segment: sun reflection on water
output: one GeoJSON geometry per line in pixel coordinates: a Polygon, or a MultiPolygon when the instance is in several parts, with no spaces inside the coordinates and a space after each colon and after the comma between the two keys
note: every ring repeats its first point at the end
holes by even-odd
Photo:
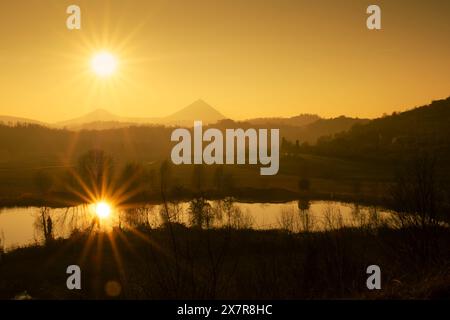
{"type": "Polygon", "coordinates": [[[95,214],[101,219],[106,219],[110,217],[111,213],[111,205],[105,201],[100,201],[95,204],[95,214]]]}

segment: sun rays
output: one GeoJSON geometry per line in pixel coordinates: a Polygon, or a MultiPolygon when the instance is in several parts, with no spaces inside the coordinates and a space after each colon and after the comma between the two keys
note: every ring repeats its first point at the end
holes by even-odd
{"type": "Polygon", "coordinates": [[[75,33],[55,31],[64,45],[65,51],[46,49],[45,54],[52,60],[52,68],[58,69],[60,73],[64,73],[64,79],[58,81],[44,93],[49,99],[59,92],[69,90],[79,95],[75,98],[80,101],[79,108],[90,110],[98,108],[103,108],[127,111],[124,103],[134,91],[143,91],[143,86],[139,78],[146,62],[155,60],[152,54],[143,54],[143,43],[138,41],[142,29],[146,24],[147,20],[138,21],[132,26],[124,26],[123,21],[116,21],[111,18],[106,7],[101,19],[88,19],[81,30],[75,33]]]}

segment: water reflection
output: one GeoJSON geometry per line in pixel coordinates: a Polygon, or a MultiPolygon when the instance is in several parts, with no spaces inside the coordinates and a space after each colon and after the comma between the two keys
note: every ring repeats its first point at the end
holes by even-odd
{"type": "Polygon", "coordinates": [[[137,207],[127,207],[117,208],[112,206],[107,208],[108,214],[102,209],[101,216],[98,211],[98,206],[88,205],[55,209],[46,207],[40,208],[33,207],[0,209],[0,247],[9,250],[15,247],[36,244],[42,244],[54,238],[67,237],[75,232],[87,230],[109,230],[115,227],[123,229],[140,227],[157,228],[169,222],[181,224],[188,227],[205,228],[226,228],[243,229],[250,228],[262,230],[267,229],[280,229],[290,232],[312,232],[337,229],[344,227],[354,227],[375,228],[386,223],[391,215],[389,212],[372,207],[367,207],[356,204],[349,204],[323,201],[311,202],[306,200],[284,203],[244,203],[236,202],[231,198],[214,201],[209,201],[203,198],[198,198],[188,202],[170,202],[165,205],[158,205],[148,204],[137,207]]]}

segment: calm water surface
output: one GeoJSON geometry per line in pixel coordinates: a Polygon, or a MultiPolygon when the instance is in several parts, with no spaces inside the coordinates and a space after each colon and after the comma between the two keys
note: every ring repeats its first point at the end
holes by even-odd
{"type": "MultiPolygon", "coordinates": [[[[325,201],[274,203],[249,203],[235,202],[225,207],[223,201],[209,201],[208,205],[209,219],[207,223],[208,227],[221,227],[229,225],[235,228],[272,229],[284,229],[292,232],[311,231],[317,231],[352,226],[370,226],[375,227],[388,221],[391,213],[385,210],[345,203],[325,201]]],[[[116,227],[129,228],[142,224],[155,228],[161,225],[165,217],[163,205],[149,205],[133,208],[112,208],[110,216],[106,218],[98,219],[92,205],[80,205],[82,206],[53,209],[33,207],[0,208],[0,246],[7,250],[19,247],[43,243],[44,236],[43,229],[43,217],[47,222],[47,217],[51,217],[54,238],[67,237],[75,230],[85,230],[93,227],[106,229],[116,227]]],[[[168,204],[172,219],[189,226],[194,224],[190,207],[190,202],[182,202],[175,204],[168,204]]]]}

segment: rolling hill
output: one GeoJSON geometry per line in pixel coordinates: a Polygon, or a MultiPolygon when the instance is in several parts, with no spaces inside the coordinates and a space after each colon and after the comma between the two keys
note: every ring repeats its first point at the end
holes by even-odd
{"type": "Polygon", "coordinates": [[[312,114],[302,114],[297,116],[285,118],[276,117],[264,118],[259,118],[249,119],[245,121],[257,125],[284,126],[291,126],[300,127],[308,125],[322,119],[320,116],[312,114]]]}
{"type": "Polygon", "coordinates": [[[30,124],[47,125],[43,122],[41,122],[36,120],[25,118],[9,116],[1,116],[0,114],[0,123],[2,124],[9,125],[26,124],[30,124]]]}
{"type": "Polygon", "coordinates": [[[13,126],[19,123],[35,124],[52,128],[65,129],[78,131],[81,130],[105,130],[118,129],[136,126],[180,126],[191,127],[195,120],[202,120],[205,125],[212,125],[216,124],[223,129],[227,126],[248,128],[252,127],[259,128],[279,128],[283,137],[291,141],[299,140],[313,145],[320,137],[334,134],[348,130],[354,125],[367,122],[369,120],[354,118],[350,118],[342,116],[334,119],[322,119],[318,115],[306,114],[301,114],[297,116],[286,118],[275,117],[250,119],[243,121],[236,122],[227,118],[217,110],[202,100],[198,100],[169,116],[157,118],[139,118],[125,117],[114,114],[104,109],[98,109],[76,118],[50,124],[24,118],[6,117],[0,117],[0,123],[3,119],[3,124],[13,126]]]}
{"type": "Polygon", "coordinates": [[[373,120],[366,123],[353,126],[349,131],[319,139],[316,150],[323,154],[342,156],[377,158],[397,158],[419,152],[433,153],[440,158],[450,159],[450,98],[434,101],[430,104],[399,113],[394,114],[373,120]]]}

